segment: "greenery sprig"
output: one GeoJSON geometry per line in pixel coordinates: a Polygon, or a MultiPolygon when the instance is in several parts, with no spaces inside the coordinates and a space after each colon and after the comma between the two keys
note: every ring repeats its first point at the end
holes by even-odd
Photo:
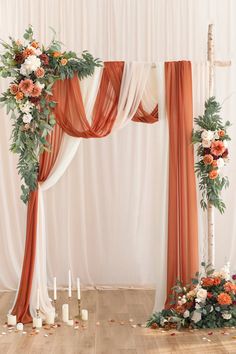
{"type": "Polygon", "coordinates": [[[52,95],[52,88],[56,80],[71,78],[75,75],[82,79],[93,74],[95,67],[102,66],[102,62],[98,58],[94,58],[89,52],[84,51],[79,58],[76,53],[71,51],[67,52],[62,50],[62,43],[57,40],[55,31],[53,30],[53,38],[50,44],[46,47],[42,46],[35,40],[32,25],[24,33],[24,42],[9,37],[10,43],[3,41],[0,42],[4,49],[4,53],[0,55],[0,76],[4,78],[12,78],[13,80],[8,88],[1,96],[0,100],[6,107],[7,114],[11,113],[13,129],[11,138],[12,142],[10,148],[12,152],[19,154],[19,160],[17,168],[22,181],[22,193],[21,198],[26,204],[29,197],[29,193],[37,188],[37,184],[39,165],[39,156],[45,150],[50,151],[50,147],[47,141],[47,136],[51,133],[56,122],[53,110],[57,103],[47,98],[52,95]]]}
{"type": "Polygon", "coordinates": [[[206,210],[208,201],[221,212],[219,213],[224,213],[225,208],[225,204],[221,197],[221,193],[223,189],[229,186],[228,178],[222,174],[222,170],[228,161],[228,146],[227,141],[231,140],[227,132],[228,127],[230,126],[230,122],[228,121],[224,124],[219,114],[221,109],[220,104],[215,99],[215,97],[210,97],[205,103],[205,110],[203,115],[194,119],[198,127],[193,133],[192,138],[193,144],[198,144],[197,153],[199,161],[195,163],[195,171],[199,180],[199,187],[202,194],[202,198],[200,202],[202,208],[206,210]]]}

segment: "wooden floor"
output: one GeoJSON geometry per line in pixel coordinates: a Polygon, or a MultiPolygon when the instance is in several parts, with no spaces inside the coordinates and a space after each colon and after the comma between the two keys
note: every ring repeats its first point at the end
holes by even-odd
{"type": "MultiPolygon", "coordinates": [[[[185,331],[181,332],[173,331],[152,330],[144,328],[145,321],[151,312],[154,301],[154,292],[150,290],[105,290],[101,291],[89,290],[82,293],[83,307],[89,309],[89,320],[87,325],[76,324],[72,328],[58,321],[59,327],[53,328],[46,326],[37,333],[33,331],[30,325],[25,326],[24,334],[8,328],[5,324],[7,311],[10,307],[14,297],[14,293],[0,293],[0,354],[42,354],[46,353],[55,354],[139,354],[175,353],[202,354],[236,353],[236,329],[226,329],[214,331],[185,331]]],[[[66,302],[66,292],[59,292],[58,310],[62,303],[66,302]]],[[[70,306],[72,318],[77,312],[77,305],[75,299],[70,306]]]]}

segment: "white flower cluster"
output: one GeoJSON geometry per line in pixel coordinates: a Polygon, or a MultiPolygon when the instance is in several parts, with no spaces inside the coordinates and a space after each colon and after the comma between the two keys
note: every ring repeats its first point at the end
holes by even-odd
{"type": "Polygon", "coordinates": [[[20,72],[22,75],[27,76],[40,67],[41,63],[40,59],[35,56],[36,55],[32,55],[28,56],[23,64],[21,65],[20,72]]]}
{"type": "Polygon", "coordinates": [[[216,277],[219,277],[226,280],[227,281],[229,281],[231,277],[230,274],[230,264],[228,261],[227,264],[218,272],[215,271],[213,275],[216,277]]]}
{"type": "Polygon", "coordinates": [[[33,118],[32,114],[30,113],[32,109],[34,106],[31,102],[27,101],[23,104],[20,104],[19,107],[20,111],[24,114],[22,118],[24,123],[30,123],[33,118]]]}

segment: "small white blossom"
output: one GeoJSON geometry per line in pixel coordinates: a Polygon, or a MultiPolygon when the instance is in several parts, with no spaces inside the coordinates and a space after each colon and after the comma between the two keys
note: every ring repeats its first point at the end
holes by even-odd
{"type": "Polygon", "coordinates": [[[217,161],[217,165],[219,169],[223,168],[225,164],[225,162],[223,158],[219,158],[217,161]]]}
{"type": "Polygon", "coordinates": [[[24,104],[20,104],[19,107],[19,108],[21,111],[22,112],[26,114],[30,113],[30,112],[34,105],[28,101],[27,100],[24,104]]]}
{"type": "Polygon", "coordinates": [[[43,89],[45,86],[45,84],[43,84],[38,81],[36,83],[39,88],[43,89]]]}
{"type": "Polygon", "coordinates": [[[190,314],[189,310],[186,310],[183,314],[184,319],[185,318],[187,318],[191,315],[190,314]]]}
{"type": "Polygon", "coordinates": [[[26,123],[30,123],[33,118],[31,114],[24,114],[23,117],[23,122],[26,123]]]}
{"type": "Polygon", "coordinates": [[[222,317],[226,320],[230,320],[232,318],[232,314],[227,312],[223,312],[225,313],[222,313],[222,317]]]}

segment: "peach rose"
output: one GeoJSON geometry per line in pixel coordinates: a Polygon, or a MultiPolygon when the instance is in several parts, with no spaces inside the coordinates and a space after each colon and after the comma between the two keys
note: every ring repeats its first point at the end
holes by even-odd
{"type": "Polygon", "coordinates": [[[56,52],[53,53],[53,56],[56,58],[61,56],[61,52],[56,51],[56,52]]]}
{"type": "Polygon", "coordinates": [[[37,78],[41,78],[44,77],[45,73],[45,70],[41,67],[39,67],[35,72],[35,74],[37,78]]]}
{"type": "Polygon", "coordinates": [[[19,88],[17,84],[13,84],[10,86],[10,90],[11,94],[16,95],[19,90],[19,88]]]}
{"type": "Polygon", "coordinates": [[[205,277],[207,278],[202,278],[202,285],[206,287],[209,287],[214,285],[214,279],[209,277],[205,277]]]}
{"type": "Polygon", "coordinates": [[[224,137],[225,135],[225,131],[223,130],[219,130],[218,133],[219,137],[224,137]]]}
{"type": "Polygon", "coordinates": [[[232,300],[230,296],[231,295],[229,295],[226,293],[221,293],[217,296],[217,300],[220,305],[230,305],[232,304],[232,300]]]}
{"type": "Polygon", "coordinates": [[[22,100],[24,98],[24,94],[22,92],[18,92],[15,97],[17,100],[22,100]]]}
{"type": "Polygon", "coordinates": [[[211,149],[211,153],[216,156],[219,156],[223,154],[225,150],[225,147],[223,142],[221,141],[214,141],[213,143],[212,141],[211,149]]]}
{"type": "Polygon", "coordinates": [[[68,60],[66,58],[62,58],[61,61],[61,65],[65,66],[67,64],[68,60]]]}
{"type": "Polygon", "coordinates": [[[236,293],[236,285],[230,282],[228,282],[224,284],[224,290],[227,292],[231,292],[236,293]]]}
{"type": "Polygon", "coordinates": [[[204,164],[208,165],[212,164],[213,160],[213,156],[209,154],[206,154],[203,158],[204,164]]]}
{"type": "Polygon", "coordinates": [[[35,41],[34,40],[31,44],[32,47],[36,49],[39,47],[39,43],[35,41]]]}
{"type": "Polygon", "coordinates": [[[31,55],[34,55],[34,53],[33,49],[29,48],[26,48],[23,52],[23,57],[26,58],[31,55]]]}
{"type": "Polygon", "coordinates": [[[31,94],[32,97],[36,97],[40,96],[42,90],[39,86],[35,85],[34,84],[31,94]]]}
{"type": "Polygon", "coordinates": [[[210,171],[208,175],[210,179],[214,180],[215,179],[217,178],[218,174],[217,170],[213,170],[211,171],[210,171]]]}
{"type": "Polygon", "coordinates": [[[21,80],[20,84],[19,85],[19,89],[25,94],[31,94],[32,90],[34,85],[32,80],[28,79],[24,79],[26,80],[21,80]]]}
{"type": "Polygon", "coordinates": [[[212,167],[218,167],[218,165],[217,160],[213,160],[212,165],[212,167]]]}

